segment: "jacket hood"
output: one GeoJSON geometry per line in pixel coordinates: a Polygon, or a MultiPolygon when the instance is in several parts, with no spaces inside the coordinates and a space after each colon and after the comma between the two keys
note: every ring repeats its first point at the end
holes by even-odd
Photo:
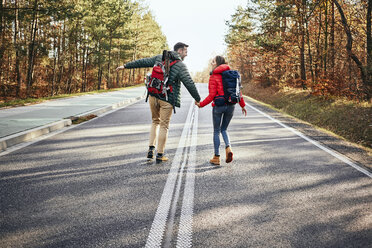
{"type": "Polygon", "coordinates": [[[229,65],[225,64],[222,64],[220,65],[213,70],[213,74],[219,74],[225,71],[230,70],[230,69],[229,65]]]}

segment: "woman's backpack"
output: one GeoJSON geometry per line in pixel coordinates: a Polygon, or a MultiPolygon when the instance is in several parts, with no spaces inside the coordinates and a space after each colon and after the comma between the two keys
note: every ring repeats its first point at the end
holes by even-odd
{"type": "Polygon", "coordinates": [[[222,77],[222,80],[224,92],[223,98],[222,96],[217,96],[214,100],[216,106],[222,106],[226,104],[235,104],[240,102],[241,97],[241,93],[240,91],[242,87],[241,84],[241,78],[239,72],[235,70],[227,70],[221,73],[222,77]]]}

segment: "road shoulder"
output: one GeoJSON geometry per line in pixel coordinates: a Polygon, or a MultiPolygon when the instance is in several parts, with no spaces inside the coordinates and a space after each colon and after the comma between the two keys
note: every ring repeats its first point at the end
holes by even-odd
{"type": "Polygon", "coordinates": [[[345,156],[360,166],[371,172],[372,172],[372,158],[368,151],[362,148],[356,144],[349,142],[335,135],[330,132],[323,130],[308,123],[286,114],[277,111],[254,99],[250,97],[244,96],[245,101],[246,101],[251,105],[264,112],[286,125],[296,129],[308,137],[333,150],[345,156]]]}

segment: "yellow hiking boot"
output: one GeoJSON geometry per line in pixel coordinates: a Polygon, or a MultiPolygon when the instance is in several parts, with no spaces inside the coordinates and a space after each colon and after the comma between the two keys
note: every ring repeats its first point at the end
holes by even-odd
{"type": "Polygon", "coordinates": [[[157,154],[156,159],[157,162],[164,162],[169,160],[170,159],[162,154],[162,155],[157,154]]]}
{"type": "Polygon", "coordinates": [[[233,153],[230,147],[230,146],[226,148],[226,163],[230,163],[233,159],[233,153]]]}
{"type": "Polygon", "coordinates": [[[216,154],[210,161],[210,163],[216,165],[220,165],[220,156],[216,156],[216,154]]]}

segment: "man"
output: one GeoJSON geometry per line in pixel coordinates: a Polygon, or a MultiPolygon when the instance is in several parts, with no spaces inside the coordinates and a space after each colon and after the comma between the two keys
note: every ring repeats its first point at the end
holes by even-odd
{"type": "MultiPolygon", "coordinates": [[[[183,62],[184,59],[187,55],[187,51],[188,45],[181,42],[179,42],[174,45],[174,51],[170,51],[170,62],[177,60],[181,60],[170,67],[168,82],[169,81],[173,88],[173,92],[169,94],[167,100],[158,95],[149,95],[149,103],[152,115],[152,123],[150,131],[149,148],[147,158],[152,159],[154,155],[156,139],[158,147],[156,158],[157,162],[167,161],[168,159],[164,154],[165,145],[167,140],[169,125],[174,106],[176,107],[180,107],[180,95],[181,87],[180,80],[182,82],[196,102],[200,102],[200,96],[186,66],[183,62]],[[158,133],[159,125],[160,126],[159,135],[158,133]]],[[[123,66],[119,66],[116,70],[135,68],[153,67],[156,62],[162,61],[162,55],[158,55],[153,57],[141,59],[127,63],[123,66]]]]}

